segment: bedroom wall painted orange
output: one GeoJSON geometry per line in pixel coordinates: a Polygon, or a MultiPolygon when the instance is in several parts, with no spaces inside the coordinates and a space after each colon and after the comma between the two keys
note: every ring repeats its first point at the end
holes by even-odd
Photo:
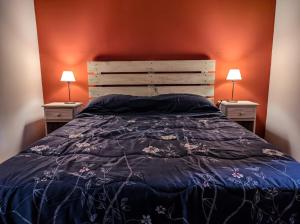
{"type": "Polygon", "coordinates": [[[249,1],[241,0],[162,0],[158,1],[144,0],[36,0],[35,3],[44,98],[46,103],[53,101],[62,101],[67,100],[67,85],[59,81],[63,70],[73,70],[77,80],[72,86],[72,100],[88,102],[86,61],[95,59],[102,60],[136,60],[159,59],[203,59],[207,57],[217,60],[217,67],[215,95],[216,100],[229,98],[231,93],[231,83],[225,80],[229,68],[236,67],[240,68],[243,78],[236,86],[236,98],[252,100],[259,103],[257,131],[263,137],[266,117],[270,67],[275,9],[275,0],[253,0],[249,1]]]}

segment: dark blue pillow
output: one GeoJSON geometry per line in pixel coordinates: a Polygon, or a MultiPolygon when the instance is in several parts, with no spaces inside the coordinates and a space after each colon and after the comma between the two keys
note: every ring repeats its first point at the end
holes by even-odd
{"type": "Polygon", "coordinates": [[[188,94],[167,94],[150,97],[146,96],[135,96],[114,94],[112,95],[108,95],[97,98],[91,101],[88,105],[81,113],[145,113],[164,113],[199,112],[215,112],[219,111],[211,102],[204,97],[198,95],[188,94]]]}

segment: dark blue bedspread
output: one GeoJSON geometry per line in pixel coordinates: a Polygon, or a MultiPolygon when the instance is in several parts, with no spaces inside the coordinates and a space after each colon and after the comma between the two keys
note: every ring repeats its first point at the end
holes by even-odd
{"type": "Polygon", "coordinates": [[[291,158],[274,149],[270,144],[235,123],[228,120],[220,113],[181,114],[98,115],[87,112],[33,145],[25,151],[2,164],[0,168],[0,223],[6,223],[133,223],[244,223],[300,223],[300,165],[291,158]]]}

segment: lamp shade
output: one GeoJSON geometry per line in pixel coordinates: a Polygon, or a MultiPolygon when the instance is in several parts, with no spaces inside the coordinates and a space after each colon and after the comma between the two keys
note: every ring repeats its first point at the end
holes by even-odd
{"type": "Polygon", "coordinates": [[[68,82],[74,82],[75,80],[74,73],[71,71],[64,71],[63,74],[62,72],[61,81],[68,82]]]}
{"type": "Polygon", "coordinates": [[[229,71],[226,79],[229,80],[233,81],[237,80],[241,80],[242,79],[241,74],[239,69],[230,69],[229,71]]]}

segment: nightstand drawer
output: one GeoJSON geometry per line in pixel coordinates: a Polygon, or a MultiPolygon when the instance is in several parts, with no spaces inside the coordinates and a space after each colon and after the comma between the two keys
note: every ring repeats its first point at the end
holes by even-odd
{"type": "Polygon", "coordinates": [[[243,107],[232,107],[227,109],[227,116],[230,118],[255,118],[256,114],[256,109],[252,107],[247,108],[243,107]]]}
{"type": "Polygon", "coordinates": [[[73,110],[71,109],[45,109],[45,114],[46,120],[58,120],[73,119],[73,110]]]}
{"type": "Polygon", "coordinates": [[[74,116],[79,112],[82,105],[82,103],[78,102],[71,103],[57,102],[53,102],[51,103],[45,104],[43,105],[44,109],[46,128],[46,133],[47,135],[58,128],[64,125],[76,117],[74,116]]]}

